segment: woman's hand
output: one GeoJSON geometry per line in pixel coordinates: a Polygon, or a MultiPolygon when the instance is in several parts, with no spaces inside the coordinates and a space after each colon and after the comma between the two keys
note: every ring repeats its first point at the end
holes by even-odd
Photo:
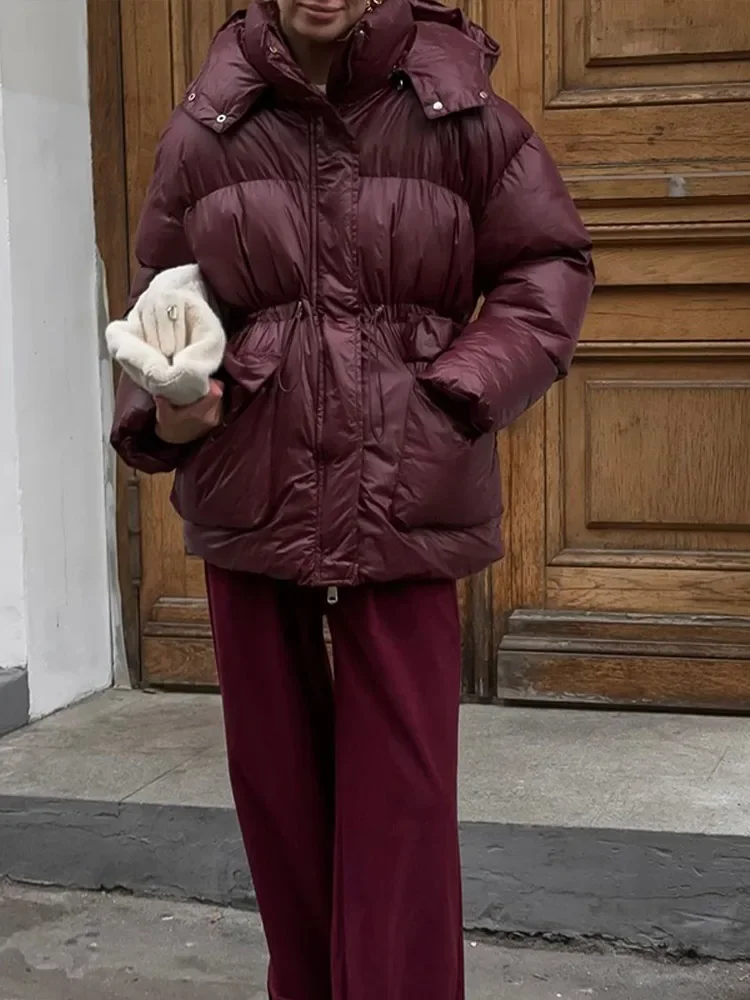
{"type": "Polygon", "coordinates": [[[189,444],[204,437],[221,424],[223,415],[223,384],[211,379],[209,392],[204,398],[190,405],[177,407],[162,397],[156,397],[156,434],[165,443],[175,445],[189,444]]]}

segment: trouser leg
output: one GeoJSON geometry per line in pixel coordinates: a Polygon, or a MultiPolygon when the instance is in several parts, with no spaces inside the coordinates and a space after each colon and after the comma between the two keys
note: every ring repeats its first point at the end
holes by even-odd
{"type": "Polygon", "coordinates": [[[207,567],[207,583],[224,711],[230,778],[271,958],[269,985],[271,1000],[331,1000],[330,957],[334,775],[334,731],[332,682],[322,632],[323,599],[319,593],[259,577],[207,567]]]}
{"type": "Polygon", "coordinates": [[[336,821],[333,935],[333,987],[335,1000],[460,1000],[464,997],[461,889],[457,815],[458,724],[460,689],[460,629],[454,584],[422,582],[341,590],[339,603],[329,611],[335,658],[336,741],[336,821]]]}

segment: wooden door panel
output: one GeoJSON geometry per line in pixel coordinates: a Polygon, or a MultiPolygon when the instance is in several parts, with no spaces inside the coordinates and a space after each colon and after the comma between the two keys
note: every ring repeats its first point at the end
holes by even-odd
{"type": "Polygon", "coordinates": [[[511,433],[513,604],[499,655],[499,694],[515,698],[673,705],[750,706],[750,645],[728,643],[725,624],[750,611],[750,473],[744,460],[744,429],[750,416],[750,132],[750,29],[745,0],[719,4],[690,0],[519,0],[500,7],[512,55],[534,34],[540,39],[537,55],[502,77],[509,92],[546,138],[592,231],[599,282],[570,378],[524,418],[511,433]],[[543,471],[545,504],[529,506],[530,489],[539,490],[538,471],[516,473],[534,454],[543,471]],[[687,637],[688,624],[699,629],[679,644],[669,637],[676,627],[687,637]],[[717,643],[726,645],[726,662],[716,652],[717,643]]]}
{"type": "MultiPolygon", "coordinates": [[[[660,381],[656,370],[645,374],[635,365],[631,377],[590,378],[584,388],[584,432],[582,447],[588,471],[582,491],[577,479],[575,492],[583,499],[580,528],[609,532],[608,544],[623,548],[623,529],[632,545],[635,532],[641,532],[638,547],[676,547],[717,548],[723,540],[716,529],[743,530],[750,507],[750,471],[746,463],[747,445],[743,434],[728,434],[726,429],[746,427],[750,418],[750,380],[738,381],[733,374],[713,367],[711,382],[705,379],[705,365],[666,366],[660,381]]],[[[742,539],[731,537],[730,544],[748,543],[747,531],[742,539]]],[[[582,533],[581,544],[593,540],[582,533]]],[[[573,482],[567,483],[567,492],[573,493],[573,482]]]]}
{"type": "MultiPolygon", "coordinates": [[[[124,96],[128,155],[129,225],[132,240],[151,173],[156,141],[172,109],[198,72],[213,35],[232,12],[247,5],[240,0],[121,0],[122,34],[124,54],[124,96]]],[[[142,638],[141,661],[143,681],[150,684],[212,686],[216,681],[202,564],[185,552],[181,525],[170,504],[171,477],[139,477],[141,515],[136,529],[140,558],[140,613],[142,638]]],[[[467,698],[491,698],[497,690],[496,653],[499,637],[494,629],[501,620],[499,581],[503,573],[488,572],[463,585],[459,596],[464,627],[464,693],[467,698]]],[[[467,0],[471,15],[481,21],[485,15],[482,0],[467,0]]]]}
{"type": "Polygon", "coordinates": [[[641,104],[652,101],[675,103],[702,100],[721,101],[749,96],[748,63],[750,56],[750,28],[745,0],[724,0],[718,4],[701,0],[573,0],[548,0],[544,23],[549,55],[546,95],[548,107],[641,104]]]}
{"type": "Polygon", "coordinates": [[[694,360],[669,345],[661,345],[642,362],[634,362],[626,356],[604,361],[593,351],[584,353],[567,383],[558,391],[562,398],[549,406],[549,432],[553,443],[562,439],[560,470],[549,483],[551,525],[558,507],[561,524],[558,542],[552,535],[548,551],[551,563],[574,549],[587,550],[591,558],[598,549],[649,553],[750,549],[750,467],[745,460],[747,445],[740,429],[750,422],[750,350],[739,352],[737,360],[716,361],[707,371],[713,357],[710,344],[697,348],[694,360]]]}
{"type": "MultiPolygon", "coordinates": [[[[154,149],[171,111],[198,72],[213,35],[233,11],[245,6],[238,0],[121,0],[124,94],[126,130],[129,221],[131,244],[153,167],[154,149]]],[[[143,477],[139,477],[140,505],[139,544],[141,553],[140,600],[142,681],[152,684],[212,686],[216,681],[202,563],[185,552],[181,522],[170,507],[171,476],[143,477]]]]}
{"type": "Polygon", "coordinates": [[[693,286],[599,286],[590,306],[584,327],[584,346],[578,358],[584,358],[591,342],[601,344],[595,349],[602,353],[621,353],[623,343],[674,341],[738,342],[750,339],[750,299],[746,285],[737,283],[734,287],[721,285],[697,288],[693,286]]]}
{"type": "MultiPolygon", "coordinates": [[[[750,490],[742,459],[741,428],[747,427],[750,339],[750,26],[744,0],[466,0],[465,10],[501,40],[503,52],[494,83],[542,132],[594,236],[599,282],[571,377],[498,440],[506,487],[506,560],[461,587],[467,697],[747,708],[750,704],[750,518],[746,512],[750,490]]],[[[232,0],[110,0],[120,3],[128,192],[128,222],[131,239],[152,166],[153,148],[170,110],[196,73],[214,30],[240,2],[232,0]]],[[[144,674],[154,684],[211,684],[214,671],[201,565],[184,552],[181,529],[168,503],[169,479],[139,479],[141,519],[130,517],[139,541],[144,674]]]]}
{"type": "Polygon", "coordinates": [[[748,284],[747,250],[750,239],[750,225],[742,220],[721,223],[701,222],[675,224],[667,231],[664,223],[645,223],[627,232],[619,225],[601,226],[597,232],[597,278],[600,287],[620,287],[721,284],[748,284]]]}
{"type": "MultiPolygon", "coordinates": [[[[587,30],[588,65],[635,63],[660,66],[694,62],[707,72],[711,72],[713,64],[706,60],[706,55],[718,60],[750,52],[750,23],[747,19],[746,0],[722,0],[721,4],[706,3],[702,0],[684,0],[680,3],[669,0],[588,0],[582,3],[569,0],[565,8],[583,7],[587,30]]],[[[683,79],[679,77],[672,82],[679,85],[683,79]]],[[[575,15],[568,20],[576,21],[575,15]]]]}

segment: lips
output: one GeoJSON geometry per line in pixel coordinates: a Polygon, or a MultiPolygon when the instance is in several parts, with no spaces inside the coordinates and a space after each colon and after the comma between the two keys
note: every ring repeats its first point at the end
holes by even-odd
{"type": "Polygon", "coordinates": [[[335,16],[343,11],[346,7],[339,5],[333,6],[328,4],[308,2],[298,4],[302,9],[314,15],[321,16],[335,16]]]}

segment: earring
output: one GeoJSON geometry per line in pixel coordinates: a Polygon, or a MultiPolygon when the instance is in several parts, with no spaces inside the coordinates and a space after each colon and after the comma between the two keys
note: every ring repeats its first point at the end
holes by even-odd
{"type": "Polygon", "coordinates": [[[367,0],[366,5],[366,13],[370,14],[385,1],[383,0],[367,0]]]}

